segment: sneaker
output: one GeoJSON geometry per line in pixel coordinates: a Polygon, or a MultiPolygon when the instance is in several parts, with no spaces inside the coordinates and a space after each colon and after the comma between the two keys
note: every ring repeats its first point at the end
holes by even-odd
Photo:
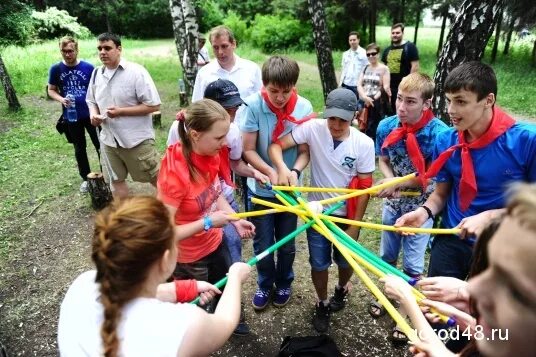
{"type": "Polygon", "coordinates": [[[241,305],[241,311],[239,323],[233,332],[234,335],[243,336],[248,335],[250,332],[249,326],[247,325],[245,317],[244,307],[245,306],[241,305]]]}
{"type": "Polygon", "coordinates": [[[79,190],[81,194],[82,192],[83,194],[88,193],[88,183],[87,181],[83,181],[81,185],[79,190]]]}
{"type": "Polygon", "coordinates": [[[336,312],[342,310],[345,306],[349,290],[344,288],[345,287],[340,287],[340,288],[336,286],[335,289],[334,294],[330,299],[329,305],[332,312],[336,312]]]}
{"type": "Polygon", "coordinates": [[[320,333],[327,333],[329,328],[331,311],[330,304],[325,305],[321,300],[315,307],[315,313],[313,319],[313,325],[316,331],[320,333]]]}
{"type": "Polygon", "coordinates": [[[269,290],[264,290],[260,288],[257,288],[252,300],[252,304],[254,309],[259,311],[265,309],[268,304],[270,300],[271,291],[269,290]]]}
{"type": "Polygon", "coordinates": [[[286,305],[289,301],[292,293],[292,291],[290,287],[288,288],[276,289],[275,292],[275,297],[273,301],[273,305],[277,307],[282,307],[286,305]]]}

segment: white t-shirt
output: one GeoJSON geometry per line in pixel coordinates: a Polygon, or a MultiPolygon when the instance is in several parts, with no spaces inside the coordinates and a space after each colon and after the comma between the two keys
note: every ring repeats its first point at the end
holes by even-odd
{"type": "MultiPolygon", "coordinates": [[[[242,143],[241,134],[239,129],[236,123],[232,122],[228,133],[226,137],[227,144],[229,148],[229,158],[232,160],[237,160],[241,159],[242,155],[242,143]]],[[[178,130],[179,121],[174,121],[171,126],[168,134],[167,145],[169,146],[174,144],[180,141],[178,130]]],[[[234,188],[228,185],[222,180],[222,191],[226,199],[231,203],[234,198],[234,188]]]]}
{"type": "MultiPolygon", "coordinates": [[[[154,298],[136,298],[123,307],[120,322],[117,329],[120,342],[119,351],[119,356],[176,356],[184,336],[192,321],[192,313],[199,307],[189,304],[177,304],[162,302],[154,298]]],[[[99,285],[95,282],[96,270],[81,273],[70,287],[61,305],[58,327],[58,345],[61,357],[102,356],[102,340],[100,334],[103,317],[103,308],[99,300],[99,285]]]]}
{"type": "MultiPolygon", "coordinates": [[[[291,133],[294,140],[297,144],[308,143],[311,157],[311,187],[328,187],[347,188],[351,180],[359,173],[372,173],[375,169],[375,157],[373,140],[356,129],[350,126],[350,135],[334,149],[334,142],[328,128],[326,119],[312,119],[294,128],[291,133]]],[[[309,201],[317,201],[337,196],[337,193],[322,193],[314,192],[309,194],[309,201]]],[[[343,207],[333,213],[337,215],[345,215],[347,208],[343,207]]]]}

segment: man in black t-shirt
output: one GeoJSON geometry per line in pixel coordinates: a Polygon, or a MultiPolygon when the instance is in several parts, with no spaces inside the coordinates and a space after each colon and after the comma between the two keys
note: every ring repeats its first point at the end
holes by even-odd
{"type": "Polygon", "coordinates": [[[383,51],[381,59],[389,68],[391,77],[390,86],[392,95],[391,98],[391,103],[392,113],[396,113],[396,109],[395,105],[398,91],[398,87],[403,77],[419,70],[419,57],[417,48],[412,42],[403,40],[404,28],[404,24],[398,23],[391,26],[391,45],[383,51]]]}

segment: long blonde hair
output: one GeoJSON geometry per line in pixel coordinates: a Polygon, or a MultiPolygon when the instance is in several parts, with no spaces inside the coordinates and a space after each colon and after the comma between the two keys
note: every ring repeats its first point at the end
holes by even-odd
{"type": "Polygon", "coordinates": [[[119,349],[119,341],[117,333],[117,327],[121,318],[121,310],[123,306],[139,294],[147,278],[151,267],[160,260],[167,249],[171,249],[174,242],[174,229],[170,219],[169,213],[164,204],[153,197],[136,196],[119,201],[115,201],[96,216],[92,247],[92,257],[97,269],[96,282],[100,284],[101,302],[104,309],[104,319],[101,329],[101,334],[105,357],[116,357],[119,349]]]}

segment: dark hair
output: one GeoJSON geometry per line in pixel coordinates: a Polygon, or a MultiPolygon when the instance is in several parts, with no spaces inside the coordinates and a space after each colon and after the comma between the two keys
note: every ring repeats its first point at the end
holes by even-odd
{"type": "Polygon", "coordinates": [[[121,311],[122,307],[137,296],[146,280],[151,269],[162,257],[166,250],[173,248],[174,240],[174,227],[170,219],[169,212],[162,202],[153,197],[147,196],[135,196],[121,200],[117,200],[113,202],[96,216],[93,237],[91,257],[97,268],[96,282],[100,284],[101,301],[104,311],[104,320],[101,327],[101,335],[104,349],[103,353],[105,357],[116,357],[119,349],[119,341],[117,330],[121,317],[121,311]]]}
{"type": "Polygon", "coordinates": [[[209,131],[213,124],[219,120],[230,120],[230,117],[226,110],[217,102],[213,100],[204,98],[193,103],[185,110],[184,115],[185,116],[184,121],[179,122],[178,129],[180,139],[182,146],[183,155],[186,160],[188,166],[190,177],[192,181],[197,180],[200,176],[202,177],[207,173],[200,173],[195,167],[191,159],[191,153],[193,149],[190,135],[192,130],[199,132],[204,132],[209,131]]]}
{"type": "Polygon", "coordinates": [[[356,39],[360,39],[360,34],[356,31],[351,31],[348,36],[349,37],[353,35],[354,35],[358,38],[356,39]]]}
{"type": "Polygon", "coordinates": [[[296,61],[284,56],[272,56],[264,62],[262,69],[262,79],[264,86],[271,84],[285,88],[289,88],[295,86],[299,77],[300,69],[296,61]]]}
{"type": "Polygon", "coordinates": [[[371,50],[369,49],[374,49],[379,53],[381,50],[380,46],[373,42],[371,43],[370,44],[366,46],[366,51],[371,50]]]}
{"type": "Polygon", "coordinates": [[[97,38],[97,39],[99,42],[110,41],[114,42],[114,43],[117,47],[121,46],[121,39],[119,35],[112,33],[107,32],[100,34],[97,38]]]}
{"type": "Polygon", "coordinates": [[[400,27],[402,32],[404,32],[405,27],[403,23],[396,23],[391,26],[391,30],[395,29],[396,28],[400,27]]]}
{"type": "Polygon", "coordinates": [[[469,62],[463,63],[453,69],[448,75],[445,81],[444,88],[444,93],[453,93],[463,89],[469,91],[476,93],[479,101],[481,100],[491,93],[497,96],[497,81],[495,73],[491,67],[478,61],[471,61],[469,62]]]}

